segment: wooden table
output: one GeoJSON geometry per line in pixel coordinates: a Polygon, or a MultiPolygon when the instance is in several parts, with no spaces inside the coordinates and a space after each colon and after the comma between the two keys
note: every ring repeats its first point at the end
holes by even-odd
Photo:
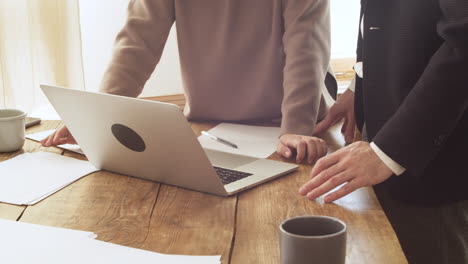
{"type": "MultiPolygon", "coordinates": [[[[279,238],[278,226],[286,218],[301,215],[313,214],[338,217],[348,224],[347,263],[407,263],[398,241],[371,188],[361,189],[333,204],[324,204],[322,198],[315,201],[309,201],[298,195],[298,189],[307,179],[312,166],[301,165],[299,171],[261,185],[228,198],[224,198],[103,171],[94,173],[81,179],[33,206],[16,206],[0,203],[0,218],[31,223],[96,232],[98,239],[122,245],[168,254],[222,255],[222,263],[244,264],[253,263],[279,263],[279,238]]],[[[39,143],[28,140],[22,150],[14,153],[0,153],[0,161],[6,160],[24,152],[47,151],[83,159],[83,156],[55,148],[42,148],[39,143]]],[[[60,125],[59,121],[44,121],[41,125],[28,129],[27,134],[55,128],[60,125]]],[[[344,143],[340,134],[336,130],[334,134],[325,136],[332,148],[339,148],[344,143]]],[[[208,129],[214,125],[209,123],[192,124],[197,135],[202,129],[208,129]]],[[[286,161],[274,153],[270,159],[286,161]]]]}

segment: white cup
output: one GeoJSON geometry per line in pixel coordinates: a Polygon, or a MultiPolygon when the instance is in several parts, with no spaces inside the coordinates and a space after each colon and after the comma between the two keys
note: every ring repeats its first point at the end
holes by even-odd
{"type": "Polygon", "coordinates": [[[21,149],[24,144],[25,138],[25,121],[26,113],[20,110],[12,109],[0,109],[0,152],[12,152],[21,149]]]}

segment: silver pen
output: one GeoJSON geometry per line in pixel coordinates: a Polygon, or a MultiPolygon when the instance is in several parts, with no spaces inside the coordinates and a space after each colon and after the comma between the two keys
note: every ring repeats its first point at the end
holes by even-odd
{"type": "Polygon", "coordinates": [[[237,145],[231,142],[224,139],[220,138],[205,131],[201,131],[201,134],[206,136],[216,141],[229,146],[237,149],[238,147],[237,145]]]}

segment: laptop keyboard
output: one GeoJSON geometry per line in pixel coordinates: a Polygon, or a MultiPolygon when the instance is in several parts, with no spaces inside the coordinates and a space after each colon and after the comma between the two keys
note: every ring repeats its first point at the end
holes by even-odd
{"type": "Polygon", "coordinates": [[[254,174],[244,172],[227,169],[214,166],[213,167],[220,178],[224,185],[234,182],[252,175],[254,174]]]}

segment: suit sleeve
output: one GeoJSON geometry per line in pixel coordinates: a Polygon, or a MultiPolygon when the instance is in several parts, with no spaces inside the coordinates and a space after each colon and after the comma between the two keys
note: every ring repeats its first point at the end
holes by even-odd
{"type": "Polygon", "coordinates": [[[128,16],[125,24],[123,28],[117,36],[115,41],[112,59],[103,77],[100,88],[100,92],[134,97],[138,96],[141,92],[146,82],[150,77],[160,59],[165,44],[170,30],[175,20],[173,0],[131,0],[128,7],[128,16]]]}
{"type": "Polygon", "coordinates": [[[286,58],[283,73],[283,80],[284,96],[282,104],[282,118],[281,133],[284,134],[288,133],[293,134],[312,135],[315,124],[317,120],[322,92],[330,58],[330,31],[329,0],[283,0],[283,15],[285,32],[283,36],[283,41],[284,51],[286,58]]]}
{"type": "Polygon", "coordinates": [[[384,152],[414,175],[420,175],[427,166],[436,156],[448,138],[467,109],[468,101],[468,88],[466,84],[466,76],[468,68],[468,0],[440,0],[441,18],[437,25],[437,31],[444,42],[430,60],[425,70],[394,116],[386,123],[373,140],[384,152]]]}

